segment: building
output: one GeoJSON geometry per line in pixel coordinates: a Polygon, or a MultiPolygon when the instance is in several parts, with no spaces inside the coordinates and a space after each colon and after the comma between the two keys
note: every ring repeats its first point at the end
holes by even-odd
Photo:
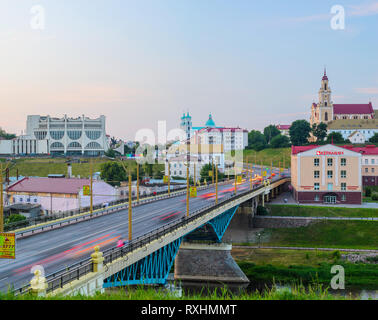
{"type": "MultiPolygon", "coordinates": [[[[169,163],[170,173],[170,177],[177,177],[186,179],[187,175],[187,155],[178,155],[180,156],[170,158],[169,163]]],[[[189,169],[189,176],[194,180],[194,176],[197,181],[200,179],[200,172],[204,164],[204,163],[197,161],[200,159],[196,156],[190,156],[189,169]]],[[[165,174],[168,175],[168,163],[166,163],[165,174]]]]}
{"type": "Polygon", "coordinates": [[[328,123],[328,132],[338,132],[342,135],[344,139],[349,139],[353,143],[364,143],[374,136],[374,134],[378,133],[378,110],[375,110],[375,114],[373,119],[342,119],[334,120],[328,123]]]}
{"type": "Polygon", "coordinates": [[[12,215],[21,215],[28,219],[29,218],[37,218],[41,213],[41,205],[37,204],[25,203],[17,203],[19,204],[14,204],[7,206],[4,207],[4,218],[7,218],[12,215]]]}
{"type": "Polygon", "coordinates": [[[345,146],[341,147],[329,144],[322,146],[313,145],[307,146],[293,146],[291,158],[291,172],[293,192],[294,197],[297,202],[302,203],[361,204],[362,200],[362,187],[368,185],[378,185],[378,148],[372,145],[359,148],[351,146],[345,146]]]}
{"type": "Polygon", "coordinates": [[[49,154],[49,142],[47,139],[39,140],[31,136],[25,136],[25,135],[9,140],[0,140],[0,155],[21,155],[19,156],[31,155],[29,156],[38,155],[49,154]]]}
{"type": "Polygon", "coordinates": [[[335,120],[368,120],[375,119],[375,112],[371,102],[364,104],[334,104],[332,100],[332,93],[327,74],[325,69],[324,74],[321,81],[321,87],[319,90],[318,95],[319,103],[313,103],[311,107],[311,113],[310,122],[311,126],[314,124],[318,124],[322,122],[327,124],[335,120]]]}
{"type": "MultiPolygon", "coordinates": [[[[83,186],[90,186],[90,179],[64,178],[54,178],[26,177],[9,186],[6,190],[6,202],[9,204],[39,204],[45,214],[74,210],[90,206],[90,196],[83,195],[83,186]]],[[[110,185],[102,181],[93,181],[93,206],[117,200],[117,190],[110,185]]]]}
{"type": "Polygon", "coordinates": [[[181,118],[180,128],[186,133],[186,139],[191,139],[191,143],[202,144],[220,144],[224,145],[224,151],[227,152],[233,150],[244,150],[247,145],[248,147],[248,131],[239,127],[217,127],[213,119],[211,114],[209,114],[209,117],[204,126],[197,127],[193,127],[192,122],[192,117],[187,113],[186,115],[185,112],[181,118]]]}
{"type": "Polygon", "coordinates": [[[290,129],[291,125],[280,125],[280,124],[276,126],[279,131],[280,131],[281,135],[287,136],[290,140],[290,129]]]}
{"type": "Polygon", "coordinates": [[[70,118],[66,115],[62,118],[57,118],[48,116],[32,115],[27,116],[27,123],[26,134],[34,139],[41,140],[48,140],[48,152],[53,155],[77,155],[94,156],[103,155],[109,148],[109,143],[105,128],[105,116],[101,116],[96,119],[91,119],[83,115],[76,118],[70,118]]]}

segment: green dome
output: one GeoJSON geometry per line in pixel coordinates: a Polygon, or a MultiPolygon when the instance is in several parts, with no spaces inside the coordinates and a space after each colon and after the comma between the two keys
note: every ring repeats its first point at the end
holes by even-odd
{"type": "Polygon", "coordinates": [[[215,127],[215,123],[212,118],[212,116],[213,115],[209,114],[209,118],[205,125],[207,127],[215,127]]]}

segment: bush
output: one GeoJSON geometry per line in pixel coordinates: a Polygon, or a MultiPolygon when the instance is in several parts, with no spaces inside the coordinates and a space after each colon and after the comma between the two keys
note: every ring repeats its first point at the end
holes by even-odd
{"type": "Polygon", "coordinates": [[[365,190],[365,196],[367,197],[371,197],[372,191],[370,187],[366,187],[365,190]]]}
{"type": "Polygon", "coordinates": [[[332,253],[333,257],[337,260],[341,258],[341,254],[339,250],[337,250],[332,253]]]}
{"type": "Polygon", "coordinates": [[[373,192],[371,197],[373,201],[374,200],[377,200],[378,202],[378,192],[373,192]]]}
{"type": "Polygon", "coordinates": [[[262,215],[260,216],[268,215],[268,211],[265,207],[261,206],[258,206],[257,209],[257,215],[262,215]]]}

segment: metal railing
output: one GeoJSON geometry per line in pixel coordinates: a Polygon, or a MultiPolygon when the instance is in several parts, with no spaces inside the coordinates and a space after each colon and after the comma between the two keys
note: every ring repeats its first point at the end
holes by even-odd
{"type": "MultiPolygon", "coordinates": [[[[103,252],[104,262],[103,261],[105,269],[108,264],[136,250],[149,244],[153,241],[158,239],[170,233],[175,230],[188,224],[198,219],[212,211],[221,207],[231,200],[233,201],[246,195],[266,187],[263,185],[259,185],[235,195],[231,195],[227,198],[220,199],[218,204],[212,204],[201,208],[191,212],[189,217],[184,217],[180,220],[176,220],[161,227],[153,230],[146,234],[138,237],[127,243],[127,245],[119,248],[115,247],[107,249],[103,252]]],[[[93,264],[91,258],[87,258],[66,268],[61,269],[45,277],[48,285],[47,292],[51,292],[59,288],[60,288],[74,280],[78,280],[81,277],[93,271],[93,264]]],[[[13,290],[16,295],[27,293],[30,288],[30,284],[13,290]]],[[[272,182],[277,182],[285,179],[288,177],[282,177],[272,180],[272,182]]]]}

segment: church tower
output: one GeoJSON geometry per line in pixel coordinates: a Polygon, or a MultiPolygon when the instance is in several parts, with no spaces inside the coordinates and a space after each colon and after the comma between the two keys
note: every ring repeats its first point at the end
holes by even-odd
{"type": "Polygon", "coordinates": [[[186,138],[189,139],[191,138],[192,120],[191,115],[190,117],[189,113],[188,111],[186,115],[185,112],[181,118],[181,122],[180,127],[186,134],[186,138]]]}
{"type": "Polygon", "coordinates": [[[310,121],[311,125],[315,123],[315,124],[319,124],[320,122],[327,123],[333,120],[333,103],[331,99],[331,89],[329,85],[329,81],[326,72],[325,68],[321,83],[321,88],[319,89],[318,96],[319,100],[318,104],[313,103],[311,111],[311,117],[310,121]]]}

